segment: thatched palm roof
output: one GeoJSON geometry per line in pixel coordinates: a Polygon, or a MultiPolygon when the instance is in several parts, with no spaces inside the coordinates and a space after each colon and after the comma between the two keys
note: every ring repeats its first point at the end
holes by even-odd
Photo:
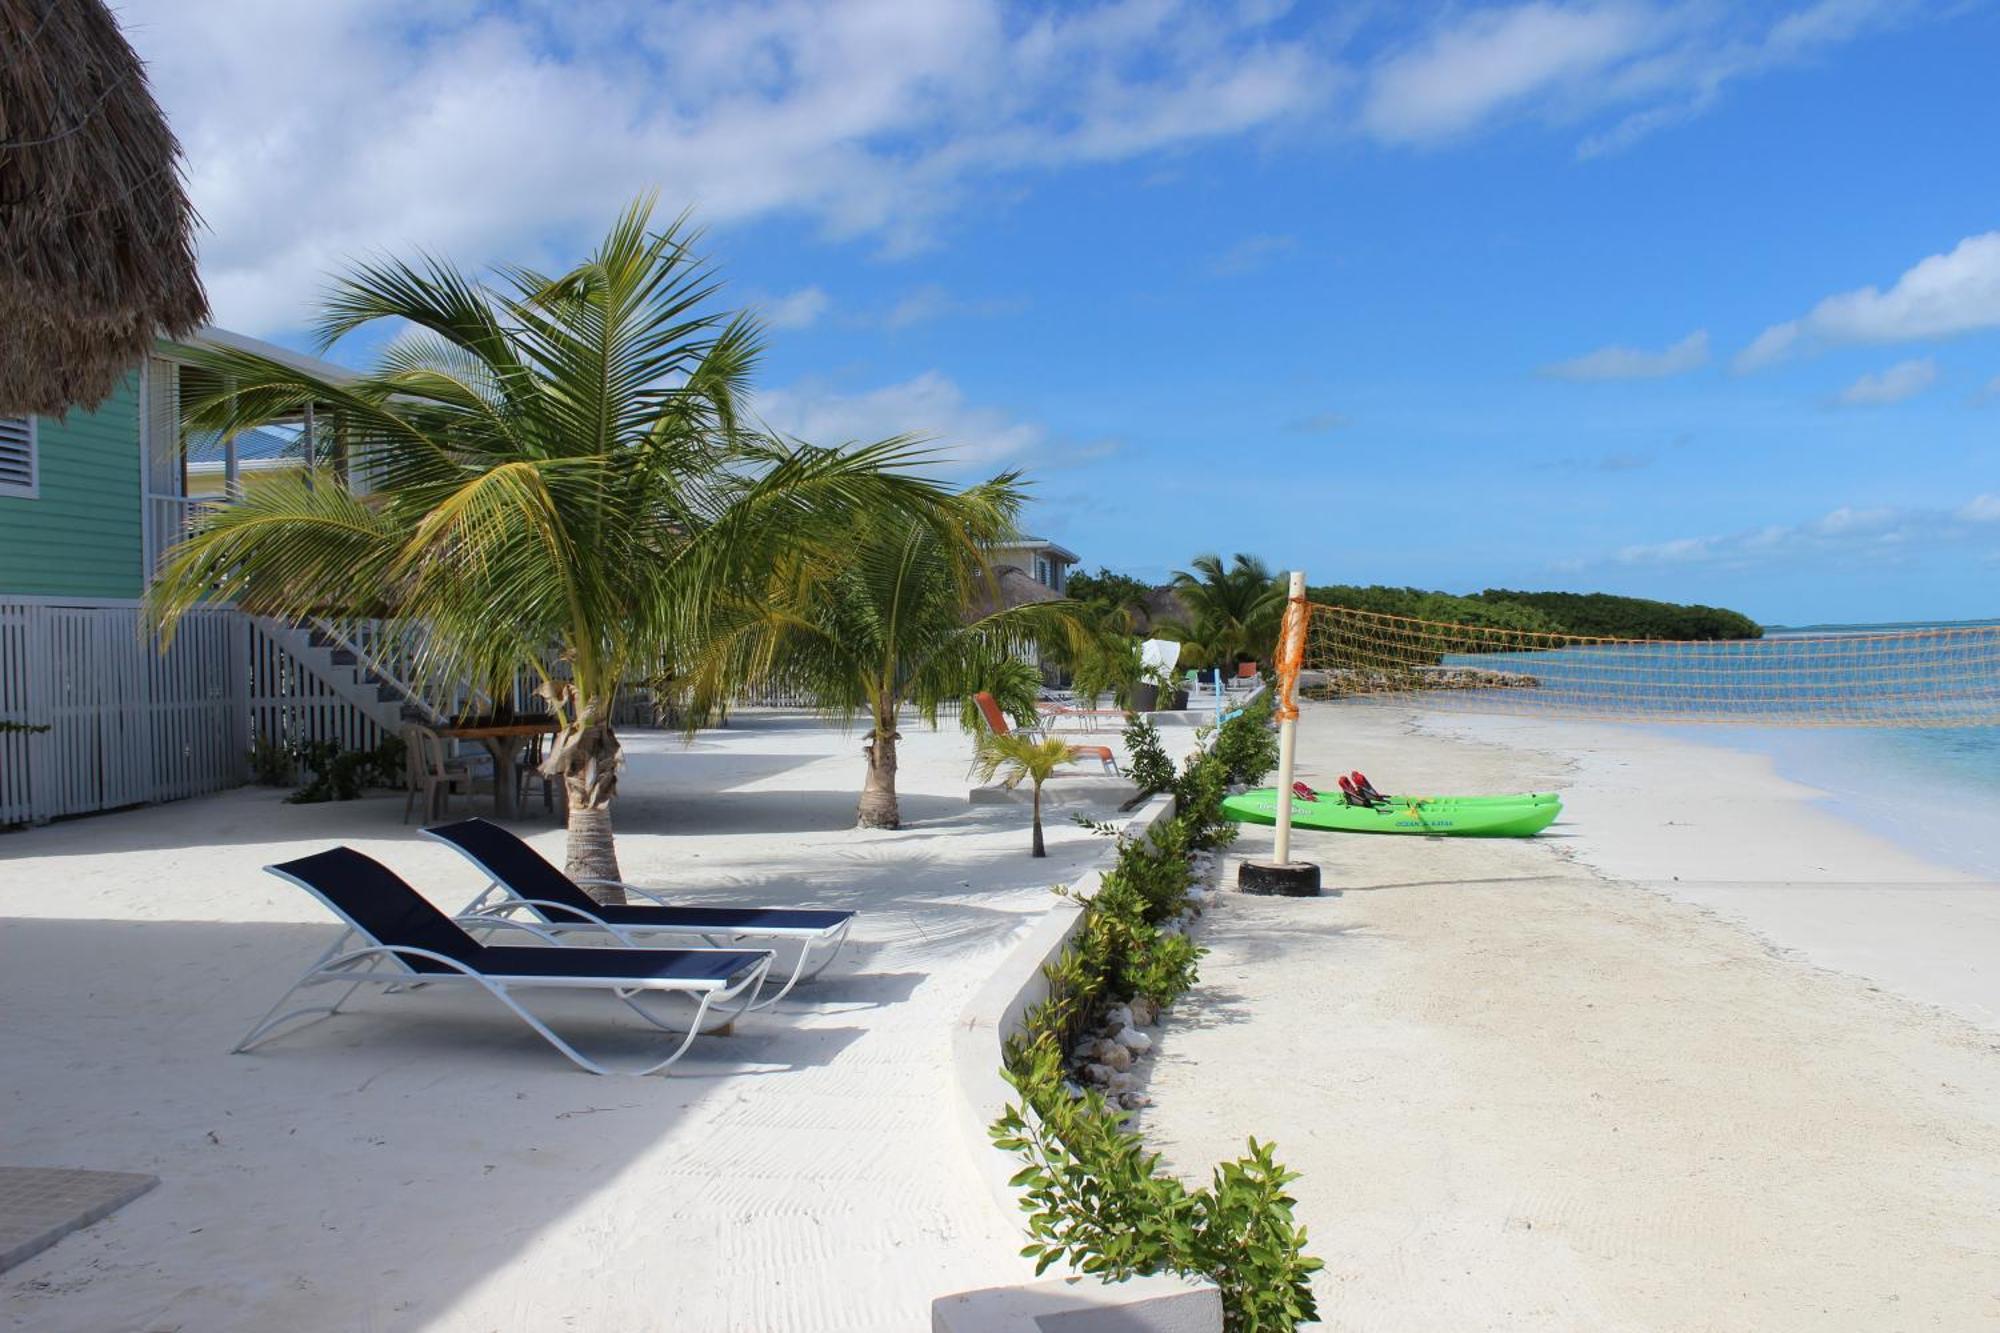
{"type": "Polygon", "coordinates": [[[991,584],[981,579],[976,588],[969,611],[974,618],[983,617],[1002,607],[1009,608],[1026,604],[1061,600],[1061,595],[1047,588],[1018,567],[1010,564],[993,565],[991,584]]]}
{"type": "Polygon", "coordinates": [[[208,319],[207,303],[197,276],[192,235],[195,217],[180,175],[179,146],[148,90],[144,67],[101,0],[0,0],[0,330],[0,415],[28,412],[53,414],[101,401],[149,350],[156,335],[184,336],[208,319]]]}

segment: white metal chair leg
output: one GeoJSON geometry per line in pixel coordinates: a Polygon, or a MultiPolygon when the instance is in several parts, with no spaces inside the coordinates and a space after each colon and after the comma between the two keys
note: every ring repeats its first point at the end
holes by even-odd
{"type": "MultiPolygon", "coordinates": [[[[231,1051],[239,1054],[269,1037],[278,1028],[302,1015],[332,1016],[360,984],[404,979],[403,974],[385,974],[378,969],[383,961],[408,955],[440,963],[462,978],[476,982],[579,1068],[595,1074],[645,1076],[661,1071],[680,1059],[703,1029],[703,1022],[715,1001],[745,997],[718,1031],[723,1030],[755,1000],[769,967],[769,958],[735,987],[700,993],[693,1022],[674,1049],[660,1060],[636,1069],[615,1069],[587,1057],[513,997],[506,985],[477,973],[456,960],[430,951],[406,946],[376,946],[339,954],[338,947],[352,934],[350,930],[295,983],[231,1051]],[[308,1006],[279,1013],[287,1001],[303,986],[349,983],[339,1000],[329,1006],[308,1006]]],[[[660,988],[639,986],[627,989],[612,987],[611,992],[655,1027],[672,1031],[633,1002],[629,995],[660,988]]]]}

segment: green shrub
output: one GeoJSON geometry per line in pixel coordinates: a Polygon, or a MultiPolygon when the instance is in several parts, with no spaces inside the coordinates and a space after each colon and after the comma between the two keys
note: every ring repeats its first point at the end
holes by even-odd
{"type": "Polygon", "coordinates": [[[1191,851],[1217,849],[1231,844],[1237,836],[1237,826],[1223,817],[1222,802],[1230,782],[1229,769],[1211,749],[1199,749],[1187,756],[1173,786],[1178,809],[1177,821],[1184,825],[1187,845],[1191,851]]]}
{"type": "Polygon", "coordinates": [[[1227,772],[1230,784],[1257,787],[1279,763],[1279,738],[1271,726],[1271,697],[1266,693],[1221,724],[1210,747],[1227,772]]]}
{"type": "Polygon", "coordinates": [[[1309,1279],[1324,1263],[1305,1253],[1308,1233],[1294,1221],[1295,1200],[1284,1189],[1297,1176],[1276,1163],[1274,1146],[1249,1139],[1247,1156],[1216,1166],[1206,1188],[1190,1189],[1164,1169],[1161,1160],[1094,1089],[1073,1097],[1063,1081],[1058,1053],[1042,1048],[1006,1075],[1021,1097],[989,1129],[996,1147],[1025,1159],[1010,1183],[1022,1191],[1030,1242],[1020,1251],[1043,1271],[1062,1259],[1107,1282],[1164,1272],[1209,1279],[1219,1287],[1229,1333],[1285,1333],[1318,1318],[1309,1279]]]}
{"type": "Polygon", "coordinates": [[[399,787],[404,781],[405,743],[399,736],[388,736],[372,750],[344,750],[329,740],[300,744],[295,753],[296,766],[313,774],[309,781],[286,798],[287,803],[305,804],[358,799],[370,787],[399,787]]]}
{"type": "Polygon", "coordinates": [[[274,787],[289,785],[296,777],[296,762],[293,750],[280,742],[260,735],[253,744],[249,756],[249,761],[252,779],[257,785],[274,787]]]}
{"type": "Polygon", "coordinates": [[[1173,789],[1175,774],[1173,762],[1166,754],[1157,728],[1137,713],[1129,715],[1123,737],[1128,753],[1128,772],[1138,788],[1142,798],[1173,789]]]}
{"type": "Polygon", "coordinates": [[[1206,1189],[1190,1189],[1173,1177],[1100,1092],[1069,1083],[1063,1061],[1103,1004],[1142,996],[1166,1006],[1195,985],[1202,949],[1168,924],[1188,910],[1194,875],[1189,857],[1196,848],[1221,845],[1234,830],[1220,818],[1228,767],[1217,755],[1197,751],[1177,774],[1166,764],[1167,780],[1177,796],[1177,813],[1144,838],[1121,838],[1115,862],[1085,910],[1070,946],[1047,969],[1049,996],[1026,1014],[1022,1032],[1007,1042],[1003,1072],[1020,1096],[989,1129],[996,1146],[1025,1159],[1011,1183],[1022,1190],[1030,1242],[1021,1252],[1043,1271],[1060,1260],[1107,1281],[1163,1272],[1208,1278],[1220,1289],[1230,1333],[1283,1333],[1317,1317],[1308,1278],[1322,1263],[1304,1252],[1307,1240],[1285,1187],[1296,1176],[1276,1163],[1273,1147],[1251,1138],[1246,1157],[1217,1166],[1206,1189]]]}

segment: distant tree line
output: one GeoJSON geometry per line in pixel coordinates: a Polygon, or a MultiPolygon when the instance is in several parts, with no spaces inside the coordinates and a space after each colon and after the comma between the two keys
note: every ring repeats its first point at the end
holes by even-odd
{"type": "Polygon", "coordinates": [[[1432,621],[1584,636],[1686,640],[1736,640],[1762,637],[1762,627],[1750,618],[1732,610],[1696,604],[1681,604],[1602,593],[1541,592],[1491,588],[1469,596],[1383,585],[1313,585],[1307,591],[1312,602],[1432,621]]]}

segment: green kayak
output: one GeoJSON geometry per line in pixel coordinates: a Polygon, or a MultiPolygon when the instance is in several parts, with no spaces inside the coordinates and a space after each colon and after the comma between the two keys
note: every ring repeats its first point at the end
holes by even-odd
{"type": "MultiPolygon", "coordinates": [[[[1315,801],[1293,800],[1294,827],[1341,831],[1428,836],[1530,837],[1549,826],[1561,812],[1560,798],[1538,794],[1463,798],[1441,797],[1396,799],[1381,807],[1349,806],[1339,798],[1322,795],[1315,801]]],[[[1277,790],[1266,788],[1229,796],[1223,802],[1224,813],[1237,821],[1264,824],[1276,823],[1277,790]]]]}

